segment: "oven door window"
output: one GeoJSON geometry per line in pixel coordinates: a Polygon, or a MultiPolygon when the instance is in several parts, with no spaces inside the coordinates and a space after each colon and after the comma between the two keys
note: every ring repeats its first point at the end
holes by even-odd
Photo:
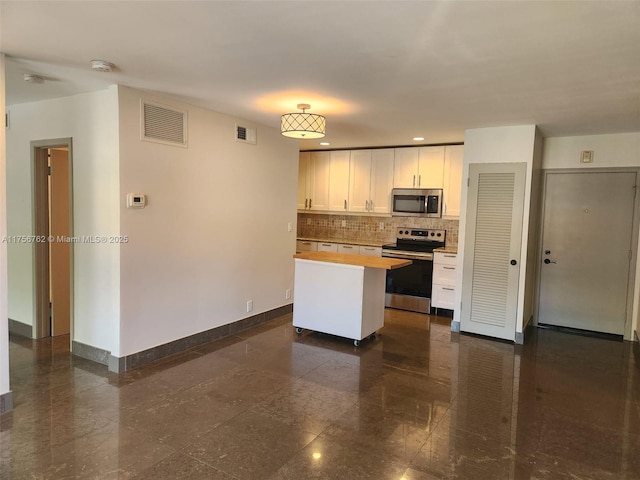
{"type": "Polygon", "coordinates": [[[425,213],[426,199],[424,195],[394,195],[393,200],[393,209],[395,212],[412,213],[425,213]]]}
{"type": "Polygon", "coordinates": [[[413,260],[413,264],[404,267],[387,271],[386,284],[386,293],[402,295],[408,295],[426,298],[431,298],[432,284],[432,275],[433,263],[429,260],[413,260]]]}

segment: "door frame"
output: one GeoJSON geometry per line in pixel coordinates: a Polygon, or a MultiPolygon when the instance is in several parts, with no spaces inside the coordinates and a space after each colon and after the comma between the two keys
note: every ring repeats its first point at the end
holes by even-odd
{"type": "MultiPolygon", "coordinates": [[[[72,137],[30,141],[32,189],[31,196],[32,202],[33,233],[36,239],[49,237],[48,167],[47,150],[51,148],[67,147],[68,151],[69,199],[69,214],[70,236],[74,237],[73,210],[73,158],[72,137]]],[[[49,294],[50,289],[49,274],[49,242],[42,242],[34,241],[33,247],[34,334],[34,339],[51,336],[49,294]]],[[[70,241],[70,283],[69,287],[70,295],[70,342],[73,337],[74,329],[74,243],[70,241]]]]}
{"type": "Polygon", "coordinates": [[[541,253],[544,236],[544,223],[546,202],[547,182],[549,175],[559,174],[596,173],[636,173],[636,190],[632,223],[632,240],[631,247],[632,257],[630,261],[626,306],[626,316],[624,330],[624,340],[633,340],[633,311],[636,271],[636,267],[638,259],[638,246],[640,222],[640,195],[638,191],[640,180],[640,168],[630,167],[604,167],[602,168],[582,168],[542,169],[542,186],[539,225],[538,246],[538,267],[536,271],[536,287],[535,310],[532,324],[538,327],[538,317],[542,275],[540,264],[544,257],[541,253]]]}

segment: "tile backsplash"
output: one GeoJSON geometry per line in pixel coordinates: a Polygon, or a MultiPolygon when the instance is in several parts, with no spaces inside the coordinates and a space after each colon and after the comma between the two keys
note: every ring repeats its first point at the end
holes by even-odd
{"type": "Polygon", "coordinates": [[[433,229],[446,229],[446,247],[457,247],[458,241],[458,229],[459,221],[454,219],[438,219],[410,217],[366,216],[305,213],[297,213],[297,237],[302,238],[317,239],[342,243],[357,242],[369,242],[376,244],[395,243],[397,228],[402,227],[433,229]]]}

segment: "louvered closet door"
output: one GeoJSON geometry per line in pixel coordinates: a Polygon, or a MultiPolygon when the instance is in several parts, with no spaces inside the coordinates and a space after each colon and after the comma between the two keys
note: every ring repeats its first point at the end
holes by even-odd
{"type": "Polygon", "coordinates": [[[526,164],[522,163],[500,163],[496,164],[470,164],[463,272],[463,283],[461,317],[461,331],[511,340],[515,340],[515,333],[519,276],[526,164]]]}

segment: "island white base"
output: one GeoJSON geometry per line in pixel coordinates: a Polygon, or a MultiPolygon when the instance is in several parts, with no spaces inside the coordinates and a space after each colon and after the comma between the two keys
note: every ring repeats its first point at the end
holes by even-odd
{"type": "Polygon", "coordinates": [[[293,307],[293,326],[299,329],[308,329],[352,339],[356,345],[363,339],[373,334],[384,325],[386,269],[308,260],[295,258],[295,299],[293,307]]]}

